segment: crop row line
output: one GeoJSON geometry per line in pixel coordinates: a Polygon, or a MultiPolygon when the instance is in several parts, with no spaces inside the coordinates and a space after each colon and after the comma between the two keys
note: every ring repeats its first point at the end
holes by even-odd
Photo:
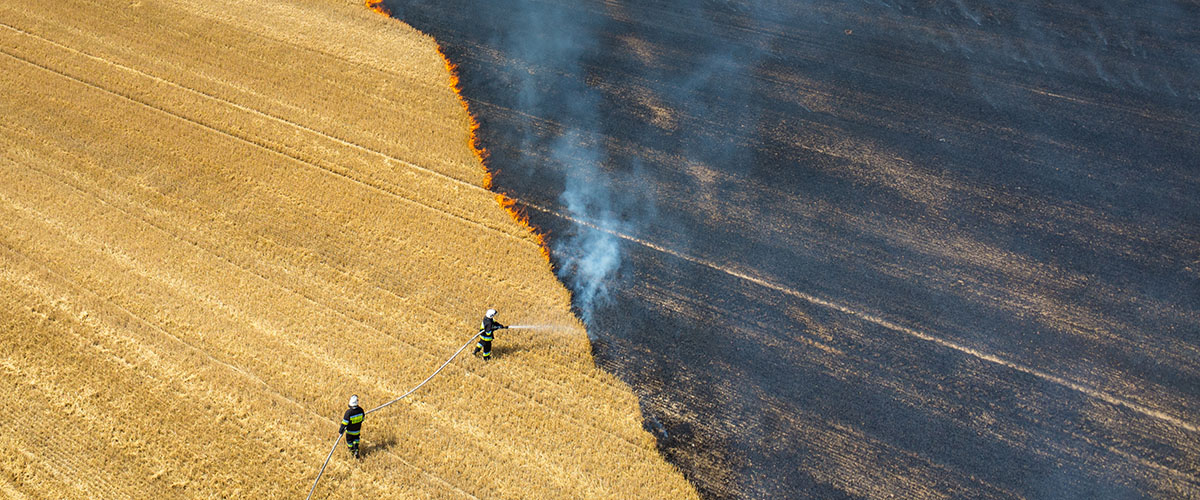
{"type": "MultiPolygon", "coordinates": [[[[27,255],[0,240],[0,247],[43,270],[47,273],[65,283],[117,309],[135,321],[155,331],[194,352],[200,353],[212,361],[260,385],[273,395],[287,401],[297,408],[332,424],[337,421],[320,414],[284,394],[256,375],[245,370],[238,366],[218,358],[208,351],[197,347],[167,330],[135,313],[110,298],[106,297],[77,281],[58,272],[47,265],[27,255]]],[[[419,471],[425,476],[438,481],[470,498],[478,498],[440,477],[410,462],[390,451],[385,452],[400,462],[419,471]]]]}
{"type": "MultiPolygon", "coordinates": [[[[244,136],[159,107],[127,94],[113,90],[36,62],[5,50],[0,51],[11,57],[112,95],[116,96],[236,140],[297,161],[309,166],[412,204],[477,227],[498,233],[505,237],[532,245],[536,243],[503,230],[427,204],[389,189],[386,183],[364,179],[289,153],[284,147],[272,144],[264,139],[244,136]]],[[[369,153],[397,163],[473,189],[482,193],[492,193],[485,188],[361,145],[328,134],[301,124],[257,110],[115,62],[108,59],[90,54],[10,25],[0,22],[1,27],[112,66],[223,104],[241,111],[285,124],[343,145],[369,153]]]]}
{"type": "MultiPolygon", "coordinates": [[[[237,135],[142,101],[133,97],[95,84],[0,49],[0,53],[95,89],[121,98],[200,127],[308,165],[386,194],[416,203],[428,209],[452,216],[483,227],[489,227],[411,200],[400,195],[350,176],[344,175],[308,161],[237,135]]],[[[118,210],[149,225],[155,229],[211,255],[244,272],[251,274],[265,282],[299,296],[318,307],[326,309],[351,322],[390,338],[398,340],[403,344],[421,353],[435,357],[434,355],[419,348],[412,344],[388,335],[378,328],[349,316],[339,309],[320,302],[307,295],[273,281],[255,271],[245,268],[223,256],[188,239],[182,237],[139,216],[134,215],[123,209],[113,206],[118,210]]],[[[508,384],[501,384],[503,388],[514,395],[522,397],[544,408],[551,409],[582,428],[593,428],[629,445],[635,447],[640,447],[625,437],[617,435],[606,429],[589,426],[579,421],[564,411],[540,401],[529,394],[525,394],[515,390],[508,384]]],[[[109,203],[96,195],[67,182],[73,188],[109,203]]],[[[493,228],[489,228],[507,237],[527,241],[493,228]]]]}

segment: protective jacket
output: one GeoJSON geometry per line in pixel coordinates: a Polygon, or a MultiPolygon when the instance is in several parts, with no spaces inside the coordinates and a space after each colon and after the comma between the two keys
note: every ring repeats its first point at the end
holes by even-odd
{"type": "Polygon", "coordinates": [[[486,341],[492,341],[494,338],[494,331],[500,329],[507,328],[507,326],[503,325],[491,318],[486,317],[482,320],[480,339],[486,341]]]}
{"type": "Polygon", "coordinates": [[[338,433],[344,432],[350,436],[359,436],[361,429],[361,425],[365,417],[365,411],[360,407],[356,406],[348,409],[345,414],[338,433]]]}

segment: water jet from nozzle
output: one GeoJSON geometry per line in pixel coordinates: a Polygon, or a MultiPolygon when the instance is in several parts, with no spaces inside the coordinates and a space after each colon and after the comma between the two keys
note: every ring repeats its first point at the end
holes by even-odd
{"type": "Polygon", "coordinates": [[[576,327],[564,325],[512,325],[507,328],[512,329],[543,330],[549,330],[572,331],[577,329],[576,327]]]}

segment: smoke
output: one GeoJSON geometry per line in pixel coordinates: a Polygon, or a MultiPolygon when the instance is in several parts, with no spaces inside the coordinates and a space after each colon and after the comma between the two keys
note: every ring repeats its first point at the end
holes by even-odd
{"type": "MultiPolygon", "coordinates": [[[[642,182],[644,158],[626,151],[610,151],[612,144],[627,141],[668,145],[662,153],[724,170],[751,168],[754,162],[743,143],[756,132],[760,117],[752,106],[729,105],[754,93],[753,82],[739,76],[751,71],[770,52],[771,33],[750,29],[769,22],[777,26],[787,25],[778,12],[788,11],[781,2],[681,0],[669,6],[679,28],[670,32],[647,32],[638,24],[613,21],[620,18],[621,6],[591,7],[524,1],[502,2],[472,16],[502,28],[490,33],[488,46],[497,47],[505,59],[493,61],[506,68],[491,85],[503,88],[526,117],[512,159],[521,166],[491,165],[511,173],[506,182],[561,183],[557,206],[573,219],[588,222],[560,227],[549,239],[557,274],[573,293],[573,304],[585,324],[593,324],[598,311],[611,304],[631,273],[627,245],[616,233],[638,236],[650,226],[671,226],[672,222],[656,220],[659,194],[644,188],[660,184],[657,178],[642,182]],[[632,108],[647,105],[610,91],[623,86],[625,77],[646,81],[646,91],[660,108],[688,123],[667,132],[653,124],[620,119],[632,108]],[[686,47],[695,55],[680,66],[679,61],[649,58],[630,59],[628,42],[665,47],[686,47]],[[686,126],[691,121],[729,123],[732,138],[703,135],[686,126]],[[726,23],[727,15],[744,20],[735,26],[726,23]]],[[[684,230],[672,230],[673,239],[661,243],[686,251],[695,236],[684,230]]],[[[651,177],[662,174],[658,165],[650,165],[651,177]]],[[[694,185],[693,189],[715,189],[710,185],[694,185]]]]}
{"type": "MultiPolygon", "coordinates": [[[[939,46],[947,57],[946,65],[962,67],[967,80],[992,110],[1027,108],[1030,97],[987,68],[1021,66],[1056,75],[1068,67],[1114,85],[1156,86],[1172,94],[1194,94],[1195,83],[1160,74],[1138,64],[1146,52],[1156,47],[1135,34],[1181,10],[1162,0],[1152,0],[1136,20],[1099,22],[1102,17],[1064,20],[1039,6],[975,0],[959,0],[936,5],[911,1],[869,2],[842,12],[780,1],[676,0],[656,7],[515,1],[473,3],[453,24],[488,40],[462,53],[490,69],[486,95],[497,96],[496,109],[517,111],[506,117],[515,130],[492,132],[513,146],[489,145],[499,187],[536,184],[561,188],[556,199],[532,199],[602,229],[568,223],[556,226],[549,239],[558,277],[571,289],[579,317],[588,325],[632,277],[628,245],[612,231],[648,239],[675,249],[710,254],[727,250],[703,247],[711,240],[675,215],[691,211],[677,200],[693,197],[714,218],[729,208],[721,178],[703,178],[704,172],[753,177],[764,162],[760,152],[789,152],[795,145],[775,142],[766,129],[790,130],[810,112],[803,109],[765,109],[751,103],[775,100],[768,92],[797,92],[785,85],[744,75],[787,73],[800,64],[815,80],[853,76],[841,67],[876,69],[871,50],[892,45],[939,46]],[[669,172],[654,158],[619,146],[631,144],[651,145],[665,162],[696,166],[694,174],[669,172]],[[792,35],[820,40],[835,51],[781,52],[792,35]],[[671,30],[647,29],[639,17],[656,13],[670,17],[671,30]],[[638,183],[638,161],[648,162],[652,182],[638,183]],[[664,192],[666,199],[644,187],[668,184],[687,191],[664,192]],[[990,30],[1012,31],[1022,35],[1014,38],[982,36],[990,30]],[[962,29],[915,30],[902,28],[914,24],[962,29]],[[864,25],[862,20],[890,16],[894,22],[864,25]],[[1062,39],[1063,31],[1091,39],[1062,39]]],[[[1176,56],[1177,65],[1194,66],[1194,53],[1176,56]]]]}
{"type": "MultiPolygon", "coordinates": [[[[606,164],[609,159],[601,144],[601,95],[582,79],[587,70],[584,61],[597,45],[598,21],[575,10],[537,3],[517,2],[507,7],[514,20],[507,26],[519,26],[524,29],[498,32],[492,43],[503,47],[525,68],[509,72],[520,109],[533,111],[536,116],[552,120],[561,129],[548,142],[543,130],[530,126],[520,142],[522,152],[545,151],[545,157],[522,159],[544,164],[523,170],[528,173],[553,171],[558,176],[538,175],[545,178],[558,178],[562,183],[562,192],[558,201],[568,215],[609,231],[630,231],[633,224],[620,218],[614,208],[617,195],[612,189],[611,170],[606,164]]],[[[551,248],[559,276],[573,292],[574,303],[584,323],[591,324],[597,308],[610,302],[611,287],[624,260],[619,238],[611,233],[584,226],[576,226],[551,238],[551,248]]]]}
{"type": "MultiPolygon", "coordinates": [[[[657,194],[643,188],[657,183],[639,183],[643,159],[627,151],[609,152],[612,141],[664,133],[644,123],[613,120],[630,106],[628,96],[607,94],[606,89],[620,87],[616,77],[643,78],[660,103],[676,115],[701,120],[725,120],[753,130],[758,118],[740,106],[733,115],[719,116],[717,109],[729,110],[727,103],[752,91],[748,88],[730,88],[725,76],[740,74],[759,60],[767,45],[756,37],[737,32],[738,44],[701,39],[665,40],[730,28],[716,21],[731,13],[752,19],[766,12],[762,3],[729,1],[719,2],[692,0],[671,5],[672,12],[680,12],[678,33],[645,33],[636,25],[614,22],[615,12],[537,2],[512,1],[480,15],[502,20],[495,25],[515,28],[494,31],[489,42],[506,55],[502,85],[529,119],[520,138],[516,161],[524,164],[513,171],[528,176],[524,182],[561,182],[557,205],[569,216],[592,225],[569,225],[549,238],[559,278],[572,290],[575,307],[584,323],[592,325],[597,311],[612,303],[612,297],[623,285],[629,261],[624,241],[613,233],[636,235],[646,226],[655,223],[657,194]],[[682,67],[646,60],[631,65],[624,41],[641,39],[661,43],[661,47],[688,46],[699,54],[698,64],[682,67]],[[611,67],[620,67],[621,75],[603,74],[611,67]]],[[[744,148],[679,129],[678,135],[645,142],[675,145],[665,153],[693,159],[695,163],[724,166],[750,165],[744,148]]],[[[678,249],[688,246],[686,231],[677,233],[681,240],[665,242],[678,249]]]]}
{"type": "MultiPolygon", "coordinates": [[[[764,128],[788,129],[812,112],[806,108],[767,109],[744,103],[776,99],[756,93],[797,91],[766,79],[744,78],[748,74],[788,73],[799,64],[815,80],[854,76],[837,68],[873,68],[872,50],[893,45],[936,46],[947,56],[944,65],[964,67],[967,80],[993,111],[1028,106],[1029,96],[1008,84],[1007,73],[987,69],[1020,66],[1053,76],[1068,72],[1070,77],[1098,79],[1116,87],[1146,88],[1190,99],[1200,98],[1200,87],[1187,77],[1200,68],[1200,57],[1193,51],[1167,55],[1171,47],[1195,45],[1183,20],[1194,19],[1198,8],[1166,0],[1148,0],[1126,17],[1103,3],[1083,17],[1059,16],[1051,4],[1006,3],[993,0],[959,0],[934,4],[904,0],[876,0],[832,9],[822,3],[775,0],[677,0],[642,7],[623,3],[560,3],[525,0],[469,3],[469,8],[441,9],[428,0],[387,3],[401,18],[424,15],[453,16],[430,24],[450,24],[485,40],[462,47],[465,63],[488,68],[485,94],[504,101],[493,103],[517,129],[495,132],[507,145],[493,144],[491,166],[504,172],[497,186],[533,184],[562,187],[557,199],[535,199],[604,230],[578,225],[558,226],[549,238],[559,277],[572,291],[581,318],[589,325],[631,274],[627,244],[606,230],[643,237],[684,252],[705,242],[706,236],[689,231],[681,221],[657,216],[660,204],[665,215],[687,212],[643,188],[669,180],[688,192],[668,195],[709,200],[727,195],[720,182],[697,175],[689,183],[637,151],[609,149],[616,142],[650,144],[669,162],[697,166],[696,171],[755,176],[759,151],[790,151],[793,144],[772,144],[764,128]],[[809,51],[781,52],[793,37],[821,41],[809,51]],[[647,15],[668,16],[671,29],[648,29],[647,15]],[[638,161],[646,161],[653,182],[638,183],[638,161]],[[1173,71],[1161,72],[1144,61],[1170,60],[1173,71]],[[1018,33],[1016,37],[987,36],[991,31],[1018,33]],[[618,93],[641,87],[639,96],[618,93]],[[789,113],[800,118],[780,123],[789,113]],[[863,22],[883,18],[887,23],[863,22]]],[[[726,205],[711,203],[715,214],[726,205]]]]}
{"type": "MultiPolygon", "coordinates": [[[[549,237],[559,277],[571,290],[581,319],[615,338],[629,322],[628,344],[612,343],[613,365],[640,368],[655,362],[662,367],[633,374],[670,380],[673,353],[686,353],[687,346],[642,350],[669,344],[673,318],[699,318],[686,326],[720,340],[723,328],[751,316],[710,312],[709,297],[731,305],[730,312],[743,311],[733,291],[702,289],[704,272],[674,272],[671,254],[648,257],[610,233],[624,233],[712,262],[728,263],[800,287],[845,294],[889,308],[887,294],[846,292],[871,272],[833,250],[839,241],[862,241],[865,251],[893,248],[867,233],[839,234],[851,225],[788,208],[788,198],[825,204],[866,220],[888,220],[870,199],[877,189],[848,186],[852,172],[838,172],[841,163],[869,162],[873,156],[825,158],[801,142],[843,132],[845,141],[884,145],[879,149],[962,181],[965,187],[1002,190],[1006,183],[1054,179],[1041,166],[1063,166],[1064,176],[1081,172],[1063,152],[1115,143],[1109,158],[1152,157],[1123,141],[1087,140],[1074,147],[1078,134],[1106,124],[1070,114],[1080,107],[1031,90],[1090,90],[1095,79],[1117,88],[1151,86],[1181,97],[1195,93],[1196,50],[1169,55],[1171,47],[1196,47],[1181,20],[1196,19],[1195,8],[1151,0],[1143,10],[1126,3],[1111,8],[1139,12],[1130,20],[1118,13],[1078,15],[1053,3],[1007,3],[996,0],[828,2],[693,0],[662,2],[542,2],[506,0],[433,11],[448,36],[467,37],[459,55],[486,74],[484,106],[499,116],[491,166],[505,171],[497,185],[538,184],[529,201],[551,207],[603,230],[559,220],[549,237]],[[1001,146],[1020,136],[987,137],[971,123],[994,124],[996,130],[1031,130],[1042,146],[1021,147],[1006,156],[1001,146]],[[607,316],[614,298],[649,301],[650,316],[607,316]],[[637,273],[665,271],[676,282],[649,282],[632,298],[621,296],[637,273]],[[945,132],[964,139],[963,146],[942,146],[934,138],[945,132]],[[797,242],[793,235],[827,233],[831,241],[797,242]],[[638,160],[647,163],[651,181],[638,183],[638,160]],[[967,140],[979,140],[979,152],[1000,153],[984,159],[967,140]],[[1154,71],[1162,60],[1168,71],[1154,71]],[[973,85],[982,99],[969,95],[973,85]]],[[[787,395],[774,380],[796,375],[787,369],[773,375],[742,361],[760,359],[707,351],[716,364],[731,363],[716,376],[759,377],[774,396],[787,395]]],[[[679,401],[705,402],[715,395],[730,407],[756,408],[761,397],[705,383],[685,388],[679,401]]],[[[1001,246],[1006,238],[1022,241],[1034,230],[1005,229],[980,237],[1001,246]]],[[[1093,203],[1087,191],[1071,188],[1058,191],[1103,214],[1112,210],[1093,203]]],[[[763,470],[785,470],[787,456],[764,451],[763,470]]],[[[969,232],[983,216],[951,214],[953,225],[969,232]]],[[[1132,183],[1113,174],[1103,188],[1132,183]]],[[[1136,145],[1154,145],[1158,139],[1138,137],[1136,145]]],[[[696,408],[704,419],[721,412],[696,408]]],[[[663,414],[657,401],[644,412],[663,414]]],[[[1062,185],[1078,185],[1080,179],[1064,177],[1062,185]]],[[[731,439],[730,448],[755,443],[731,439]]]]}
{"type": "Polygon", "coordinates": [[[593,223],[602,230],[578,225],[566,238],[555,240],[552,250],[560,263],[559,274],[574,293],[574,301],[585,324],[591,324],[597,308],[610,303],[610,285],[621,266],[623,258],[620,239],[612,233],[629,231],[628,224],[618,218],[613,208],[614,195],[600,166],[601,152],[596,148],[586,146],[579,132],[573,131],[563,136],[553,151],[555,155],[572,166],[566,177],[560,200],[571,216],[593,223]]]}
{"type": "MultiPolygon", "coordinates": [[[[531,8],[523,25],[538,28],[514,44],[524,60],[545,62],[572,77],[548,82],[529,72],[521,78],[521,101],[535,109],[566,110],[563,130],[548,148],[550,163],[562,165],[563,189],[558,201],[570,216],[596,226],[575,226],[551,239],[560,277],[574,293],[574,304],[585,324],[592,324],[597,311],[612,303],[612,295],[622,287],[628,262],[626,243],[613,233],[636,235],[648,226],[672,223],[656,220],[657,194],[645,187],[659,185],[655,178],[642,183],[642,158],[624,151],[609,152],[610,143],[631,139],[668,146],[666,153],[688,159],[689,163],[712,165],[727,171],[746,168],[754,163],[739,140],[700,135],[687,128],[665,131],[647,123],[633,123],[614,118],[638,103],[631,103],[628,95],[608,93],[605,88],[619,88],[627,77],[647,82],[647,89],[662,107],[687,120],[728,122],[735,138],[754,134],[759,120],[757,110],[749,106],[728,106],[753,94],[752,83],[739,76],[751,71],[770,50],[770,35],[733,28],[725,23],[725,15],[742,16],[750,26],[758,26],[782,9],[771,8],[771,2],[687,0],[674,2],[670,10],[679,12],[677,32],[651,33],[610,21],[606,15],[589,16],[569,15],[541,5],[531,8]],[[671,61],[644,59],[633,65],[623,41],[640,40],[666,47],[688,47],[695,55],[685,67],[671,61]],[[619,66],[621,74],[604,74],[603,69],[619,66]],[[717,31],[727,31],[714,39],[700,35],[717,31]],[[547,84],[554,85],[556,92],[546,93],[547,84]],[[610,54],[619,54],[616,66],[610,54]]],[[[671,231],[675,239],[661,243],[684,251],[695,236],[685,231],[671,231]]]]}

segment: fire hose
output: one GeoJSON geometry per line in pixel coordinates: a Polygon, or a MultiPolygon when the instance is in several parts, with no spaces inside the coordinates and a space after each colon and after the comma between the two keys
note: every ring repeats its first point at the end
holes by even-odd
{"type": "Polygon", "coordinates": [[[456,357],[472,343],[482,332],[477,333],[431,374],[422,382],[404,394],[390,401],[370,410],[366,411],[364,415],[374,412],[390,405],[410,395],[428,382],[441,371],[456,357]]]}
{"type": "Polygon", "coordinates": [[[306,500],[310,500],[317,484],[331,457],[341,439],[342,435],[339,433],[332,446],[326,458],[323,463],[316,479],[311,487],[306,500]]]}
{"type": "MultiPolygon", "coordinates": [[[[412,394],[436,376],[441,371],[476,339],[482,332],[477,333],[431,374],[427,378],[407,392],[400,396],[379,406],[364,412],[364,415],[377,411],[394,403],[412,394]]],[[[328,463],[342,436],[340,433],[334,441],[333,446],[329,452],[305,500],[311,500],[314,491],[328,463]]]]}

